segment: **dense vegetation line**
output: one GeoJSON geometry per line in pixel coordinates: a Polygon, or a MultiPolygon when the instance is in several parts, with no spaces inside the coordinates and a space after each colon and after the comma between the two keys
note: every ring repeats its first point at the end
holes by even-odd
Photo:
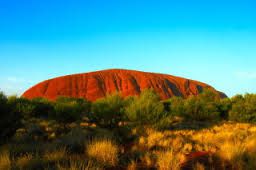
{"type": "Polygon", "coordinates": [[[160,128],[168,127],[175,116],[178,116],[191,121],[211,121],[230,120],[240,122],[256,123],[256,94],[237,95],[231,98],[227,98],[221,99],[215,92],[208,90],[197,96],[192,96],[186,99],[175,97],[165,101],[161,101],[158,95],[151,90],[145,90],[140,96],[123,98],[117,93],[98,100],[92,103],[86,100],[81,98],[59,97],[56,101],[52,101],[42,98],[38,98],[31,100],[14,96],[7,97],[2,93],[0,93],[0,103],[1,117],[0,121],[2,131],[1,138],[10,136],[21,126],[21,120],[28,118],[45,118],[55,120],[60,123],[70,123],[87,118],[89,122],[94,123],[100,127],[111,128],[116,127],[121,122],[131,122],[138,125],[143,125],[148,124],[160,128]],[[8,126],[12,123],[12,127],[8,126]]]}

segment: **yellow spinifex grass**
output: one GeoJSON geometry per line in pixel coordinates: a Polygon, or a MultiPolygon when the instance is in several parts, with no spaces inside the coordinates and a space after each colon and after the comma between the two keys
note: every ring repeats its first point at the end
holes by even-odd
{"type": "Polygon", "coordinates": [[[44,157],[46,160],[53,161],[58,161],[66,157],[67,153],[67,152],[66,148],[61,148],[59,149],[51,152],[49,151],[45,152],[44,157]]]}
{"type": "Polygon", "coordinates": [[[108,139],[98,139],[100,140],[95,140],[91,141],[91,143],[87,145],[87,151],[86,149],[87,155],[91,158],[96,159],[97,161],[106,165],[114,166],[117,165],[118,161],[118,154],[119,150],[117,145],[112,141],[108,139]]]}
{"type": "Polygon", "coordinates": [[[30,162],[33,158],[32,154],[26,154],[24,155],[23,155],[17,158],[16,161],[16,166],[20,168],[20,169],[24,169],[24,167],[26,167],[30,162]]]}
{"type": "Polygon", "coordinates": [[[84,162],[80,160],[75,160],[69,159],[68,161],[68,165],[70,166],[65,166],[63,165],[59,162],[56,167],[57,167],[57,170],[102,170],[104,169],[95,165],[94,164],[94,163],[90,161],[88,162],[84,162]]]}
{"type": "Polygon", "coordinates": [[[127,167],[127,170],[136,170],[137,168],[137,163],[134,161],[132,161],[132,163],[131,161],[127,167]]]}
{"type": "Polygon", "coordinates": [[[8,170],[11,169],[11,164],[10,155],[8,151],[2,151],[0,154],[0,169],[4,169],[8,170]]]}
{"type": "MultiPolygon", "coordinates": [[[[156,162],[158,169],[170,169],[170,166],[175,168],[175,160],[177,159],[172,159],[173,153],[177,158],[177,155],[182,155],[197,152],[205,151],[210,153],[216,156],[221,162],[216,161],[219,166],[226,165],[235,169],[256,169],[256,137],[255,130],[255,124],[226,122],[222,123],[197,130],[191,130],[187,129],[181,130],[169,130],[159,131],[151,129],[146,129],[144,133],[138,134],[139,138],[133,145],[134,151],[138,151],[142,153],[152,153],[150,154],[145,154],[141,158],[143,163],[149,167],[156,162]],[[154,150],[158,150],[156,155],[157,159],[155,160],[154,156],[147,156],[150,155],[154,155],[154,150]]],[[[203,164],[198,165],[194,168],[203,169],[203,164]]],[[[215,163],[211,163],[211,166],[215,166],[215,163]]]]}
{"type": "Polygon", "coordinates": [[[178,170],[180,169],[180,165],[183,160],[183,155],[180,153],[174,153],[174,151],[172,150],[165,150],[167,151],[162,151],[157,154],[157,165],[159,170],[178,170]]]}
{"type": "Polygon", "coordinates": [[[200,129],[176,129],[156,130],[146,126],[144,130],[131,129],[137,138],[131,141],[124,141],[124,145],[117,145],[114,141],[109,138],[94,139],[89,142],[85,140],[81,134],[70,136],[73,144],[78,135],[79,141],[86,141],[85,150],[85,154],[75,153],[70,150],[69,145],[56,144],[57,149],[52,150],[52,147],[45,147],[50,145],[41,146],[39,145],[34,146],[29,144],[21,144],[17,147],[9,148],[4,145],[0,151],[0,170],[7,170],[12,168],[21,169],[26,169],[43,166],[50,169],[53,167],[62,170],[79,169],[83,170],[88,169],[108,169],[122,168],[131,170],[140,169],[145,169],[176,170],[181,169],[187,166],[192,169],[202,170],[212,168],[219,169],[223,168],[240,170],[247,169],[256,169],[256,126],[253,124],[227,122],[223,122],[215,125],[200,129]],[[206,157],[196,157],[190,156],[197,152],[204,152],[206,157]],[[128,158],[124,156],[118,157],[122,155],[132,156],[128,158]],[[40,152],[34,154],[34,150],[40,152]],[[11,156],[7,150],[5,149],[9,149],[11,156]],[[69,150],[72,154],[68,154],[69,150]],[[121,167],[118,163],[122,163],[121,167]]]}

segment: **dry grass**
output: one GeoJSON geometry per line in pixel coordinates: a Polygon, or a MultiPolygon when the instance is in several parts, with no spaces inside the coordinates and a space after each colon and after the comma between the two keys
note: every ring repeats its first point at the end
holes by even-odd
{"type": "Polygon", "coordinates": [[[195,162],[197,163],[193,166],[193,170],[205,170],[205,166],[202,164],[198,162],[195,162]]]}
{"type": "Polygon", "coordinates": [[[86,149],[87,155],[91,158],[96,159],[97,161],[109,166],[113,166],[117,165],[118,161],[118,154],[119,150],[117,145],[110,140],[108,139],[102,139],[100,140],[94,140],[89,144],[87,146],[87,151],[86,149]]]}
{"type": "Polygon", "coordinates": [[[256,153],[256,146],[255,148],[256,144],[256,132],[252,132],[254,135],[249,136],[244,143],[245,146],[247,150],[251,152],[256,153]]]}
{"type": "Polygon", "coordinates": [[[150,150],[150,149],[158,147],[168,149],[173,149],[178,151],[182,149],[184,144],[185,144],[184,138],[183,138],[180,136],[174,136],[172,132],[170,131],[166,131],[162,132],[156,131],[152,129],[148,129],[147,128],[146,133],[142,134],[138,141],[137,146],[135,146],[135,150],[137,148],[141,150],[150,150]]]}
{"type": "Polygon", "coordinates": [[[67,154],[67,150],[63,148],[56,150],[52,148],[38,145],[25,145],[29,147],[24,149],[23,144],[18,145],[18,150],[14,148],[9,148],[10,152],[15,155],[23,155],[12,158],[11,160],[9,152],[0,152],[0,169],[11,169],[12,164],[19,169],[26,169],[30,167],[38,167],[47,166],[56,167],[61,170],[70,170],[74,169],[88,170],[86,169],[122,168],[131,170],[156,168],[162,170],[168,169],[173,170],[177,170],[184,167],[180,167],[188,163],[191,168],[200,170],[209,169],[220,169],[252,170],[256,169],[256,126],[251,124],[235,123],[229,122],[199,130],[172,130],[158,131],[147,127],[143,131],[139,129],[132,129],[132,133],[136,136],[135,140],[122,146],[123,152],[119,152],[119,146],[109,139],[103,139],[93,140],[86,145],[82,144],[85,142],[84,134],[80,131],[69,136],[64,146],[68,143],[81,143],[83,153],[85,148],[86,155],[80,152],[72,152],[72,155],[67,154]],[[192,157],[188,155],[203,152],[213,156],[212,162],[207,160],[198,162],[197,158],[191,161],[192,157]],[[45,151],[41,148],[47,148],[54,151],[45,151]],[[214,166],[217,161],[218,165],[214,166]],[[129,154],[129,158],[125,156],[129,154]]]}
{"type": "MultiPolygon", "coordinates": [[[[143,163],[147,166],[154,164],[154,156],[152,156],[152,150],[160,151],[160,154],[156,154],[158,158],[157,160],[157,164],[160,169],[166,169],[177,168],[178,163],[179,164],[183,162],[178,159],[172,159],[172,156],[182,155],[191,153],[196,152],[200,152],[205,151],[215,155],[222,161],[222,164],[226,165],[234,169],[256,169],[256,136],[255,132],[256,126],[251,124],[241,123],[232,123],[228,122],[208,128],[197,130],[176,130],[157,131],[150,129],[146,129],[145,133],[139,133],[137,129],[132,131],[139,136],[140,136],[133,146],[132,150],[135,151],[145,152],[144,156],[140,158],[143,163]],[[163,152],[162,149],[167,150],[163,152]]],[[[198,164],[193,168],[200,169],[204,169],[204,165],[198,164]]],[[[213,162],[210,166],[215,166],[213,162]]]]}
{"type": "Polygon", "coordinates": [[[128,164],[127,169],[128,170],[137,170],[137,163],[134,161],[132,161],[132,162],[128,164]]]}
{"type": "Polygon", "coordinates": [[[26,154],[22,156],[21,156],[16,159],[16,166],[20,168],[20,169],[24,169],[24,167],[26,167],[30,162],[33,158],[32,154],[26,154]]]}
{"type": "Polygon", "coordinates": [[[221,147],[219,151],[218,150],[218,155],[223,159],[221,160],[226,161],[230,163],[234,170],[235,169],[244,169],[246,166],[245,158],[246,156],[246,149],[242,143],[225,142],[221,147]]]}
{"type": "Polygon", "coordinates": [[[233,161],[235,164],[235,161],[238,161],[236,160],[242,158],[246,151],[246,149],[243,143],[230,142],[226,142],[222,144],[219,151],[218,152],[221,158],[225,159],[223,160],[233,161]]]}
{"type": "Polygon", "coordinates": [[[157,154],[157,161],[158,169],[161,170],[179,170],[180,168],[180,164],[182,161],[182,157],[183,157],[180,153],[176,154],[175,154],[173,150],[166,150],[168,151],[163,151],[157,154]]]}
{"type": "Polygon", "coordinates": [[[47,152],[44,154],[44,158],[49,161],[57,161],[61,160],[65,158],[67,154],[67,152],[65,148],[62,148],[51,152],[47,152]]]}
{"type": "Polygon", "coordinates": [[[11,164],[10,155],[8,151],[4,151],[0,153],[0,169],[4,169],[8,170],[11,169],[11,164]]]}
{"type": "Polygon", "coordinates": [[[150,167],[154,167],[156,163],[156,157],[155,153],[150,151],[146,151],[146,153],[140,157],[141,163],[144,165],[142,166],[150,167]]]}
{"type": "Polygon", "coordinates": [[[78,160],[72,160],[70,159],[68,164],[70,165],[67,167],[60,164],[57,164],[57,169],[60,170],[102,170],[102,168],[94,165],[94,163],[90,161],[86,163],[87,162],[76,161],[78,160]]]}

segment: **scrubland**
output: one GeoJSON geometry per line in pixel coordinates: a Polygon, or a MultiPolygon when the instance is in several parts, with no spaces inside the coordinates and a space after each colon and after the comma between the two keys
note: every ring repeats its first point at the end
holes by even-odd
{"type": "Polygon", "coordinates": [[[111,95],[92,103],[83,99],[75,99],[63,97],[53,102],[42,99],[29,100],[16,97],[7,97],[2,94],[0,102],[1,112],[0,169],[27,170],[35,169],[58,170],[115,169],[151,169],[170,170],[189,169],[193,170],[216,169],[252,170],[256,169],[256,95],[250,94],[236,96],[232,98],[222,99],[212,92],[207,91],[198,96],[193,96],[187,99],[175,98],[165,101],[160,101],[159,97],[153,92],[149,90],[136,97],[129,97],[124,99],[118,94],[111,95]]]}

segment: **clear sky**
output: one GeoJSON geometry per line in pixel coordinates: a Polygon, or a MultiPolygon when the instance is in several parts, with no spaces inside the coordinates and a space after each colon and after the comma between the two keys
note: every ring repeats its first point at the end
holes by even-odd
{"type": "Polygon", "coordinates": [[[43,80],[63,75],[112,68],[122,68],[171,74],[201,81],[209,84],[231,96],[240,93],[256,93],[256,0],[250,0],[144,0],[65,0],[0,0],[0,90],[8,94],[21,94],[29,87],[43,80]]]}

